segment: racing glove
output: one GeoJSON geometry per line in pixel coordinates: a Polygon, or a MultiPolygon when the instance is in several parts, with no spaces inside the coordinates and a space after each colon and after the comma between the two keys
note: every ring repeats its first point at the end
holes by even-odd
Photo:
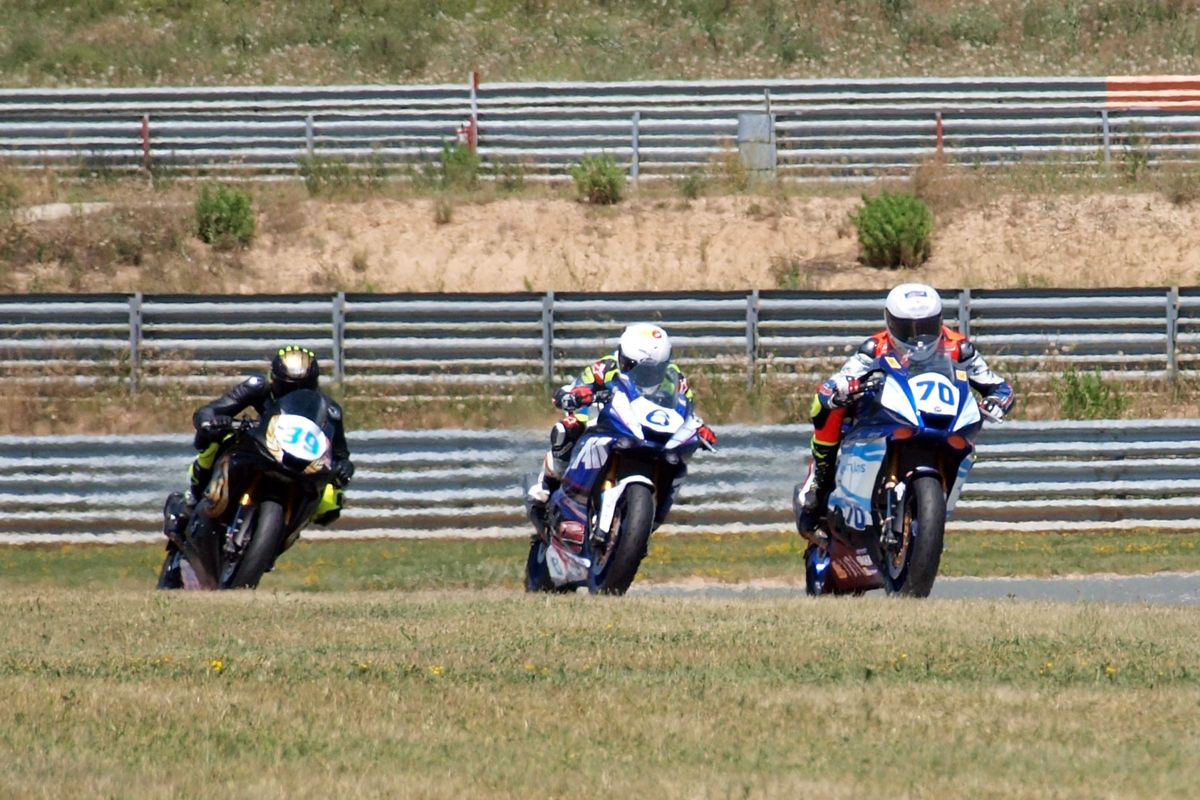
{"type": "Polygon", "coordinates": [[[704,424],[698,428],[697,433],[698,437],[707,445],[712,448],[715,448],[717,441],[717,437],[710,427],[704,424]]]}
{"type": "Polygon", "coordinates": [[[231,430],[233,426],[234,422],[231,417],[223,415],[217,415],[199,424],[199,431],[204,433],[214,438],[218,437],[231,430]]]}
{"type": "Polygon", "coordinates": [[[980,409],[983,416],[990,421],[996,423],[1002,422],[1007,412],[1007,411],[1000,401],[991,397],[986,397],[980,403],[980,409]]]}
{"type": "Polygon", "coordinates": [[[841,374],[837,374],[826,382],[831,391],[830,405],[837,407],[844,407],[849,405],[860,392],[861,388],[861,383],[859,379],[841,374]]]}
{"type": "Polygon", "coordinates": [[[574,387],[567,393],[562,396],[559,405],[562,410],[569,412],[574,411],[579,408],[590,405],[594,402],[594,393],[591,387],[586,385],[574,387]]]}
{"type": "Polygon", "coordinates": [[[355,472],[355,468],[352,462],[347,459],[335,462],[332,466],[331,471],[331,482],[336,488],[341,489],[346,487],[349,483],[355,472]]]}

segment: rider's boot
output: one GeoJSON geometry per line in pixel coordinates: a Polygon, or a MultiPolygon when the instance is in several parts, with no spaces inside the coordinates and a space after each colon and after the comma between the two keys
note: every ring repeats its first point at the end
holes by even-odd
{"type": "Polygon", "coordinates": [[[528,518],[534,527],[533,539],[545,541],[548,522],[548,504],[551,494],[560,486],[560,480],[552,475],[548,474],[545,465],[537,479],[527,490],[525,498],[525,506],[528,518]]]}
{"type": "Polygon", "coordinates": [[[822,528],[825,521],[825,513],[829,495],[833,486],[838,444],[825,444],[814,441],[811,447],[813,456],[806,482],[796,487],[794,506],[799,534],[812,543],[822,547],[828,544],[828,535],[822,528]]]}

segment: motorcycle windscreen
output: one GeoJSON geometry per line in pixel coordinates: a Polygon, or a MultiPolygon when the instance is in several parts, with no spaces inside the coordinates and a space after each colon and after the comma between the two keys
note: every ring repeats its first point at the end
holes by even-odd
{"type": "Polygon", "coordinates": [[[279,413],[303,417],[314,422],[324,435],[332,440],[334,432],[334,426],[329,414],[329,402],[321,393],[311,390],[304,389],[291,392],[278,401],[277,408],[279,413]]]}

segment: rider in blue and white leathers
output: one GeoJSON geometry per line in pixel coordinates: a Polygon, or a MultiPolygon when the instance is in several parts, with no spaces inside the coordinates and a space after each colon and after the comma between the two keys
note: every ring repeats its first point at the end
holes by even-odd
{"type": "MultiPolygon", "coordinates": [[[[624,374],[643,387],[668,384],[680,394],[692,399],[693,395],[685,376],[671,360],[671,343],[666,331],[656,325],[641,323],[628,326],[622,334],[617,351],[598,359],[570,383],[563,386],[555,393],[554,404],[567,414],[551,431],[549,448],[539,477],[526,494],[526,507],[536,530],[544,529],[547,517],[547,504],[552,494],[569,475],[557,502],[560,519],[569,527],[582,526],[586,521],[587,500],[608,459],[608,448],[588,448],[586,440],[576,449],[585,433],[590,407],[597,393],[611,388],[618,376],[624,374]]],[[[716,444],[715,434],[703,424],[697,434],[709,444],[716,444]]],[[[664,518],[670,507],[670,498],[663,498],[659,505],[657,522],[664,518]]]]}

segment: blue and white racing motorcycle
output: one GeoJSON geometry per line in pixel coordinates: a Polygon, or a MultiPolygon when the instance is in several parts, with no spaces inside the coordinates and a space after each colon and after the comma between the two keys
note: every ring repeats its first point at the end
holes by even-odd
{"type": "Polygon", "coordinates": [[[951,515],[974,459],[975,440],[984,419],[966,375],[937,344],[913,349],[904,360],[890,355],[881,357],[863,379],[863,388],[853,420],[848,420],[837,459],[835,482],[826,508],[827,546],[810,545],[806,552],[806,587],[809,594],[856,593],[882,587],[888,592],[921,597],[929,595],[939,568],[946,519],[951,515]]]}
{"type": "Polygon", "coordinates": [[[563,484],[551,497],[547,524],[531,544],[526,566],[526,591],[574,591],[582,586],[592,593],[622,594],[629,588],[645,555],[651,533],[665,519],[687,470],[686,462],[699,446],[714,449],[697,434],[704,422],[694,414],[691,400],[676,386],[639,387],[628,375],[620,374],[610,390],[598,393],[589,413],[588,428],[575,447],[563,484]],[[563,491],[566,486],[587,497],[586,508],[580,509],[586,522],[564,521],[563,507],[579,504],[563,491]]]}

